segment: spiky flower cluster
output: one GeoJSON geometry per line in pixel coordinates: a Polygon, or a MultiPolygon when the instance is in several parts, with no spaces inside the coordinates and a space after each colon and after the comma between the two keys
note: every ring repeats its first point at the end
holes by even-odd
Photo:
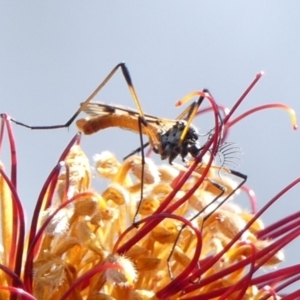
{"type": "MultiPolygon", "coordinates": [[[[80,134],[76,135],[65,150],[44,185],[37,201],[28,237],[25,243],[23,208],[17,192],[15,148],[10,124],[6,115],[2,115],[2,128],[7,125],[12,154],[11,177],[0,166],[0,189],[2,238],[0,260],[0,287],[1,299],[94,299],[127,299],[131,300],[174,299],[279,299],[281,290],[291,282],[297,280],[298,266],[277,270],[273,270],[284,258],[282,248],[298,236],[298,212],[265,229],[260,218],[263,212],[289,189],[300,181],[298,179],[281,192],[259,211],[249,212],[238,206],[234,200],[241,190],[246,191],[252,204],[255,200],[252,192],[243,185],[246,179],[243,174],[213,165],[215,144],[220,149],[218,127],[203,149],[203,153],[186,164],[157,165],[147,158],[143,167],[140,156],[133,156],[120,163],[112,153],[107,151],[95,155],[92,167],[80,146],[80,134]],[[107,184],[106,188],[95,188],[97,181],[107,184]],[[269,270],[268,274],[256,274],[262,267],[269,270]]],[[[285,299],[294,299],[300,292],[296,292],[285,299]]],[[[228,129],[238,120],[227,122],[228,129]]],[[[3,129],[1,130],[0,141],[1,145],[3,129]]]]}
{"type": "MultiPolygon", "coordinates": [[[[109,180],[109,186],[100,193],[91,188],[92,176],[89,161],[77,143],[70,148],[65,160],[60,165],[61,169],[43,195],[44,210],[40,215],[38,237],[33,243],[31,251],[35,252],[32,268],[32,294],[38,299],[65,299],[68,295],[82,299],[104,299],[149,299],[154,297],[159,290],[173,283],[171,278],[179,276],[186,269],[190,267],[196,248],[201,249],[199,263],[222,252],[225,246],[235,239],[233,246],[216,261],[211,269],[201,274],[195,275],[202,269],[195,266],[190,269],[195,286],[205,279],[251,256],[253,247],[263,251],[270,243],[257,238],[255,233],[262,229],[262,225],[257,219],[237,240],[236,237],[245,227],[248,221],[253,217],[250,213],[244,212],[234,204],[226,204],[215,211],[209,204],[213,202],[221,191],[211,182],[216,174],[211,167],[209,178],[179,207],[172,213],[178,218],[162,214],[155,219],[160,222],[146,231],[136,244],[131,242],[141,228],[151,227],[151,219],[136,228],[131,225],[138,205],[141,189],[141,158],[133,156],[121,163],[108,151],[95,156],[95,176],[109,180]],[[198,211],[202,212],[192,225],[189,221],[179,236],[180,230],[183,224],[181,220],[188,219],[198,211]],[[196,238],[195,230],[201,231],[201,241],[196,238]],[[51,205],[46,205],[51,192],[51,205]],[[123,251],[125,241],[127,250],[123,251]]],[[[146,160],[143,192],[144,196],[138,212],[142,220],[147,220],[147,215],[152,217],[174,188],[176,192],[169,205],[174,204],[187,193],[200,177],[201,168],[198,168],[180,189],[176,189],[176,179],[185,168],[167,165],[157,166],[150,160],[146,160]]],[[[213,289],[230,286],[245,275],[245,268],[241,268],[225,278],[220,277],[191,293],[190,296],[202,294],[213,289]]],[[[275,265],[282,260],[283,254],[279,250],[264,265],[275,265]]],[[[232,188],[232,181],[223,177],[222,182],[229,192],[232,188]]],[[[252,289],[246,293],[252,295],[258,291],[252,289]]],[[[6,192],[5,202],[12,202],[6,192]]],[[[177,299],[181,289],[170,299],[177,299]]]]}

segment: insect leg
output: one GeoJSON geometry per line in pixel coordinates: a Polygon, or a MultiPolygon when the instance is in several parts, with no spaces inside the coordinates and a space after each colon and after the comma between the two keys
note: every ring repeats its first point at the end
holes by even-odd
{"type": "MultiPolygon", "coordinates": [[[[246,181],[247,179],[247,175],[244,174],[234,170],[228,169],[226,169],[230,171],[230,175],[231,174],[242,179],[240,183],[233,189],[229,195],[228,195],[217,205],[216,210],[224,204],[237,190],[239,190],[246,181]]],[[[203,224],[214,212],[215,211],[211,212],[207,215],[204,218],[203,224]]]]}
{"type": "MultiPolygon", "coordinates": [[[[129,71],[124,62],[117,64],[105,78],[92,93],[80,106],[77,110],[65,124],[56,125],[40,126],[34,126],[28,125],[24,123],[11,118],[10,120],[15,123],[21,126],[34,130],[53,129],[66,128],[70,126],[74,121],[80,113],[82,111],[83,111],[88,104],[100,91],[107,83],[113,76],[120,67],[124,77],[137,108],[140,116],[144,119],[144,114],[139,101],[134,87],[132,81],[129,71]]],[[[151,137],[155,144],[159,144],[156,137],[149,129],[146,129],[147,133],[151,137]]]]}
{"type": "MultiPolygon", "coordinates": [[[[221,185],[209,179],[205,179],[207,180],[217,188],[220,192],[209,205],[205,207],[201,210],[188,221],[192,221],[195,219],[202,213],[211,205],[217,201],[226,191],[226,189],[221,185]]],[[[182,232],[186,227],[186,225],[182,225],[176,238],[174,242],[173,246],[169,255],[167,259],[167,262],[169,275],[172,280],[174,279],[173,274],[171,270],[171,259],[175,250],[175,248],[179,240],[180,236],[182,232]]]]}
{"type": "Polygon", "coordinates": [[[202,97],[201,95],[198,100],[193,102],[186,108],[185,109],[176,119],[179,120],[188,120],[191,116],[192,112],[195,110],[197,111],[200,105],[204,99],[203,95],[202,97]]]}
{"type": "MultiPolygon", "coordinates": [[[[200,96],[197,101],[194,102],[189,106],[179,115],[177,119],[183,119],[187,121],[187,122],[183,131],[182,132],[179,142],[179,146],[181,146],[184,142],[190,127],[191,123],[195,117],[198,111],[200,106],[205,98],[204,96],[200,96]]],[[[220,144],[223,138],[224,128],[223,119],[219,110],[218,108],[216,112],[217,116],[218,114],[218,118],[220,121],[220,133],[218,136],[218,144],[220,144]]],[[[199,155],[199,153],[201,149],[195,149],[194,153],[195,154],[191,156],[197,155],[197,151],[199,155]]],[[[208,90],[207,89],[203,89],[202,93],[210,94],[208,90]]],[[[214,130],[211,131],[211,137],[213,134],[214,130]]]]}
{"type": "MultiPolygon", "coordinates": [[[[204,96],[200,96],[197,101],[193,103],[186,109],[184,111],[179,117],[180,119],[184,119],[183,118],[187,120],[187,123],[184,130],[183,129],[182,135],[181,135],[179,144],[181,145],[193,120],[200,106],[205,98],[204,96]]],[[[210,92],[206,89],[204,89],[203,91],[204,93],[208,93],[210,92]]]]}
{"type": "Polygon", "coordinates": [[[148,147],[150,143],[148,142],[145,143],[140,147],[136,149],[124,157],[123,160],[125,160],[131,156],[142,151],[147,147],[148,147]]]}
{"type": "MultiPolygon", "coordinates": [[[[143,199],[144,195],[144,181],[145,163],[145,157],[143,149],[142,149],[141,154],[142,161],[142,165],[141,172],[142,172],[141,177],[140,199],[133,219],[133,225],[135,225],[137,216],[139,212],[143,199]]],[[[140,144],[143,145],[139,148],[141,148],[143,147],[144,143],[143,142],[142,127],[143,125],[146,126],[145,122],[144,124],[143,121],[144,119],[140,116],[138,120],[139,132],[140,144]]]]}
{"type": "MultiPolygon", "coordinates": [[[[202,227],[207,219],[219,208],[245,183],[247,179],[247,175],[245,175],[239,172],[233,170],[229,170],[231,174],[238,177],[242,179],[240,183],[220,202],[217,205],[214,210],[209,213],[203,218],[202,227]]],[[[192,221],[198,217],[202,213],[211,205],[215,203],[219,198],[223,196],[226,191],[226,188],[222,185],[214,181],[207,178],[211,184],[217,188],[220,192],[205,208],[200,211],[188,221],[192,221]]],[[[167,260],[168,270],[170,278],[173,279],[173,274],[171,270],[171,259],[174,253],[175,249],[176,246],[179,240],[180,236],[186,225],[182,225],[182,226],[177,236],[173,246],[167,260]]]]}
{"type": "Polygon", "coordinates": [[[106,84],[112,77],[116,72],[124,63],[119,63],[121,64],[116,65],[112,70],[100,84],[93,92],[83,103],[77,110],[69,120],[64,124],[57,125],[37,126],[32,126],[18,121],[14,119],[11,119],[11,121],[17,124],[30,129],[34,130],[53,129],[66,128],[70,126],[83,109],[97,94],[106,84]]]}

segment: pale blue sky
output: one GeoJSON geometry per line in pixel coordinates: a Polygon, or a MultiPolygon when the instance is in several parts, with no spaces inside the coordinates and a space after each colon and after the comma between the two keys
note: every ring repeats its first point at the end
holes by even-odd
{"type": "MultiPolygon", "coordinates": [[[[299,17],[300,5],[299,1],[177,1],[28,1],[2,1],[0,13],[0,112],[6,112],[21,121],[36,125],[64,123],[114,66],[121,61],[125,61],[129,68],[144,110],[150,114],[168,118],[175,118],[181,111],[174,107],[175,101],[192,91],[208,88],[219,103],[231,107],[259,71],[265,71],[265,75],[239,109],[236,115],[255,106],[273,102],[283,102],[294,108],[300,117],[300,22],[299,17]]],[[[272,110],[253,115],[233,128],[229,140],[238,143],[244,153],[238,171],[249,175],[248,184],[256,193],[260,207],[268,200],[299,175],[299,133],[292,130],[288,116],[284,111],[272,110]]],[[[28,212],[32,210],[41,186],[62,151],[76,131],[74,125],[68,130],[36,132],[14,126],[19,153],[19,184],[20,194],[28,212]]],[[[83,138],[83,146],[89,155],[108,149],[113,150],[120,159],[140,144],[137,135],[113,129],[101,132],[94,136],[83,138]],[[124,144],[120,137],[128,139],[124,144]]],[[[122,77],[119,73],[96,99],[133,107],[133,102],[122,77]]],[[[299,209],[299,188],[289,193],[270,210],[265,218],[267,224],[299,209]]],[[[294,263],[299,255],[295,242],[286,252],[288,256],[287,264],[294,263]]],[[[198,119],[194,122],[205,133],[209,128],[206,119],[198,119]]]]}

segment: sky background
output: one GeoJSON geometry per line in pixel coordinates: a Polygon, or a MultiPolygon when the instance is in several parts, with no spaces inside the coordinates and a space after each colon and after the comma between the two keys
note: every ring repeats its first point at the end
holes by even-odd
{"type": "MultiPolygon", "coordinates": [[[[174,106],[175,102],[190,92],[208,88],[218,102],[230,108],[258,73],[263,70],[265,75],[239,108],[235,116],[253,107],[272,102],[284,103],[294,108],[300,119],[300,21],[299,16],[300,2],[296,1],[198,1],[142,1],[27,1],[2,1],[0,12],[0,112],[6,112],[18,120],[33,125],[49,125],[64,123],[118,62],[125,61],[130,71],[144,111],[150,114],[173,119],[182,111],[174,106]]],[[[269,110],[252,115],[235,126],[230,133],[229,141],[236,142],[243,150],[242,160],[237,170],[248,175],[247,185],[255,191],[260,208],[284,187],[300,175],[299,132],[293,131],[288,114],[281,110],[269,110]]],[[[19,193],[29,217],[43,183],[55,164],[60,154],[77,131],[73,124],[69,130],[35,131],[13,126],[18,148],[19,193]]],[[[89,157],[106,149],[113,151],[120,159],[140,145],[138,135],[118,129],[110,129],[89,137],[83,137],[82,145],[89,157]]],[[[122,75],[118,73],[96,98],[97,100],[134,107],[133,103],[122,75]]],[[[299,186],[281,198],[262,218],[268,224],[300,209],[299,186]]],[[[296,241],[286,249],[286,261],[283,266],[298,262],[300,242],[296,241]]],[[[197,119],[194,123],[204,134],[211,128],[211,117],[197,119]]],[[[9,163],[6,143],[0,158],[8,167],[9,163]]],[[[241,195],[235,200],[250,208],[245,196],[241,195]]]]}

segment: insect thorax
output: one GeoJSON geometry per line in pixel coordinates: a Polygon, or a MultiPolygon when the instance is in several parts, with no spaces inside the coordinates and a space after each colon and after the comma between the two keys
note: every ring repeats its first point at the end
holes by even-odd
{"type": "Polygon", "coordinates": [[[168,130],[162,130],[159,134],[161,150],[161,158],[165,159],[169,158],[169,163],[172,164],[172,162],[178,155],[181,156],[182,160],[185,161],[185,157],[189,154],[193,157],[196,157],[199,153],[201,149],[198,139],[199,136],[197,130],[194,126],[190,125],[185,136],[183,140],[180,145],[180,140],[182,133],[186,126],[187,122],[184,120],[178,120],[175,125],[168,130]]]}

